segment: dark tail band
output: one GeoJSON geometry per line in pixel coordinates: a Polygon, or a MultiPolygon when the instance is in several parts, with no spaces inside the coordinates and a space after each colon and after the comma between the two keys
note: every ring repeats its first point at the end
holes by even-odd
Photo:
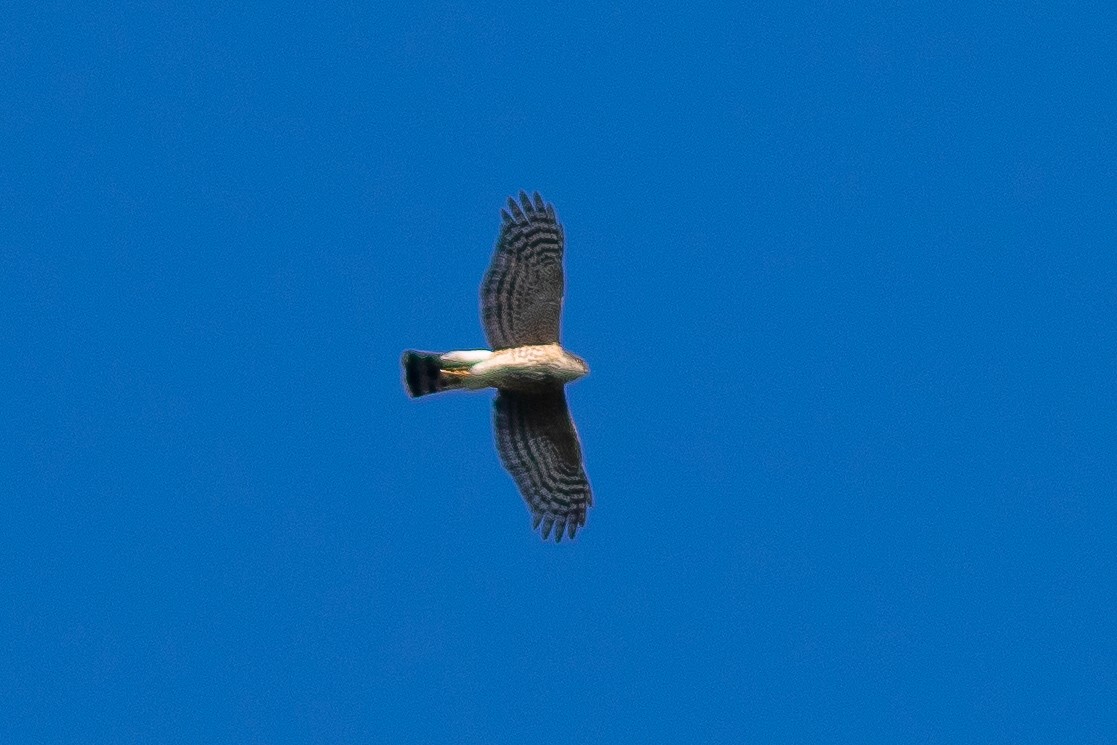
{"type": "Polygon", "coordinates": [[[408,392],[411,397],[417,397],[461,387],[461,379],[443,374],[440,354],[412,350],[408,350],[403,353],[402,360],[405,381],[408,392]]]}

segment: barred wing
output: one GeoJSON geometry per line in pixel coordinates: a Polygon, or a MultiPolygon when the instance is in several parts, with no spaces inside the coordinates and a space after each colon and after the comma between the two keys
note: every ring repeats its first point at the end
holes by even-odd
{"type": "Polygon", "coordinates": [[[541,532],[544,539],[549,538],[553,527],[556,543],[565,535],[573,539],[578,528],[584,525],[588,507],[592,504],[592,495],[584,468],[579,440],[568,409],[562,385],[545,392],[528,394],[500,390],[495,398],[494,411],[494,425],[497,449],[503,465],[513,478],[532,513],[534,530],[542,526],[541,532]]]}
{"type": "Polygon", "coordinates": [[[483,325],[491,348],[498,349],[521,346],[558,343],[564,286],[563,261],[564,235],[551,204],[546,204],[537,192],[530,198],[521,190],[519,204],[510,197],[507,210],[502,210],[502,225],[494,255],[481,287],[481,312],[483,325]]]}

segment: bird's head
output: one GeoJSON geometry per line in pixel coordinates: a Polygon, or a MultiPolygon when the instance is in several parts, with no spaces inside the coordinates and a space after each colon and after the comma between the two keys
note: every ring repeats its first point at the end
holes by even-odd
{"type": "Polygon", "coordinates": [[[581,357],[567,352],[567,356],[565,368],[568,375],[570,375],[569,380],[573,381],[586,375],[589,373],[589,366],[581,357]]]}

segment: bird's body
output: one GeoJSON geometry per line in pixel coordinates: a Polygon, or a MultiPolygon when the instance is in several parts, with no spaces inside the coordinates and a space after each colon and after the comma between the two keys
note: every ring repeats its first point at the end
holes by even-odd
{"type": "Polygon", "coordinates": [[[564,235],[551,205],[545,204],[537,192],[531,199],[521,191],[519,204],[511,198],[502,218],[500,237],[481,289],[481,316],[492,349],[463,350],[440,353],[406,350],[402,359],[406,387],[412,398],[454,389],[476,390],[493,387],[499,392],[494,402],[494,426],[498,453],[533,514],[533,527],[540,528],[543,538],[573,537],[584,521],[593,496],[582,464],[581,447],[566,403],[564,385],[589,373],[586,363],[560,346],[559,331],[564,285],[563,266],[564,235]]]}
{"type": "Polygon", "coordinates": [[[410,395],[418,396],[455,388],[474,390],[492,388],[530,393],[571,382],[589,373],[586,363],[557,344],[543,345],[531,345],[498,350],[466,350],[438,353],[409,351],[405,353],[404,364],[410,395]],[[431,375],[425,375],[424,370],[431,370],[431,375]]]}
{"type": "Polygon", "coordinates": [[[474,365],[470,371],[483,387],[492,387],[504,390],[515,390],[530,393],[552,385],[569,383],[589,373],[588,366],[581,359],[565,350],[558,344],[548,344],[508,348],[493,352],[489,358],[474,365]]]}

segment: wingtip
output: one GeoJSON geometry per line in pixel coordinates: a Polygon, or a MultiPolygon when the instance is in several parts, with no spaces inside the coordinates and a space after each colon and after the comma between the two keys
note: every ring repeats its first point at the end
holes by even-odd
{"type": "Polygon", "coordinates": [[[514,214],[518,211],[525,214],[533,212],[547,212],[552,209],[550,204],[546,202],[539,191],[534,191],[530,193],[524,190],[520,190],[517,196],[508,198],[508,207],[514,214]]]}
{"type": "Polygon", "coordinates": [[[530,195],[524,190],[520,190],[517,196],[512,196],[508,198],[506,207],[501,210],[502,223],[515,223],[530,219],[532,215],[540,214],[552,219],[556,219],[553,205],[545,201],[539,191],[533,191],[530,195]]]}
{"type": "Polygon", "coordinates": [[[552,540],[556,543],[560,543],[565,539],[574,540],[580,527],[584,526],[584,515],[571,515],[564,517],[545,512],[532,514],[532,530],[538,533],[544,542],[552,540]]]}

